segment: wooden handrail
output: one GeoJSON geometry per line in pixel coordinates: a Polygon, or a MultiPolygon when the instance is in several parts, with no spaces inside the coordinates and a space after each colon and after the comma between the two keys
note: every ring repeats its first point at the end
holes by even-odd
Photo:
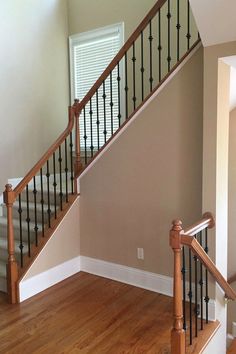
{"type": "Polygon", "coordinates": [[[182,245],[185,245],[189,247],[197,257],[204,265],[216,281],[224,291],[227,298],[232,300],[236,300],[236,292],[232,288],[227,281],[216,267],[215,265],[203,248],[199,243],[195,237],[184,234],[181,234],[181,241],[182,245]]]}
{"type": "Polygon", "coordinates": [[[206,228],[213,228],[215,225],[214,219],[212,214],[209,212],[207,212],[203,214],[203,218],[191,226],[184,230],[184,234],[189,236],[193,236],[195,235],[206,228]]]}
{"type": "Polygon", "coordinates": [[[103,82],[117,65],[120,60],[124,57],[125,53],[129,50],[133,43],[138,37],[144,29],[145,29],[149,22],[156,14],[165,3],[168,0],[158,0],[157,2],[148,13],[146,16],[129,38],[124,45],[105,70],[85,96],[81,102],[77,102],[76,107],[75,109],[77,114],[78,114],[89,101],[94,94],[95,94],[97,89],[101,86],[103,82]]]}
{"type": "Polygon", "coordinates": [[[63,142],[66,138],[71,132],[73,128],[74,124],[74,117],[75,115],[74,110],[75,106],[71,106],[70,108],[69,106],[69,121],[67,126],[65,130],[44,154],[41,158],[34,166],[26,175],[16,187],[14,188],[15,198],[23,191],[26,186],[38,172],[43,166],[46,162],[53,154],[63,142]]]}

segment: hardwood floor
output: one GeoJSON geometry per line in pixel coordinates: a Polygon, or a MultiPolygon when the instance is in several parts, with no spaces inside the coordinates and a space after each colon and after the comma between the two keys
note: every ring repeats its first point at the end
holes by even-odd
{"type": "Polygon", "coordinates": [[[59,354],[66,353],[120,354],[130,353],[139,354],[143,353],[152,354],[170,354],[170,329],[172,325],[172,299],[162,295],[103,278],[83,273],[74,276],[19,305],[6,305],[4,294],[0,296],[0,353],[24,354],[41,353],[59,354]]]}
{"type": "Polygon", "coordinates": [[[227,354],[235,354],[236,352],[236,339],[234,339],[229,348],[227,352],[227,354]]]}

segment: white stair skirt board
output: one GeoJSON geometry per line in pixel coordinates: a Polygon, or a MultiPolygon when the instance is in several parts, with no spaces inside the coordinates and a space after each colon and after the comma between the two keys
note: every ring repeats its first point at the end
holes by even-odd
{"type": "Polygon", "coordinates": [[[80,192],[80,188],[79,184],[80,178],[82,178],[102,156],[119,137],[120,135],[124,133],[129,126],[131,124],[135,121],[142,112],[150,103],[164,88],[172,79],[184,66],[198,50],[202,45],[200,42],[191,52],[181,63],[175,70],[154,93],[144,104],[136,113],[132,118],[132,119],[128,121],[124,128],[120,130],[117,134],[111,141],[99,154],[91,163],[85,170],[86,171],[82,172],[77,181],[78,189],[78,193],[80,192]]]}
{"type": "Polygon", "coordinates": [[[19,286],[20,302],[21,302],[39,293],[56,284],[77,273],[80,271],[80,258],[79,256],[75,258],[65,262],[46,271],[24,281],[24,280],[20,282],[19,286]]]}

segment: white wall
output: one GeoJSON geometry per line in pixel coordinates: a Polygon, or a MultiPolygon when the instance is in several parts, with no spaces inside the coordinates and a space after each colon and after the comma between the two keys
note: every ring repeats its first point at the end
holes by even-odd
{"type": "Polygon", "coordinates": [[[0,194],[8,178],[23,176],[41,156],[67,124],[68,88],[68,66],[67,43],[68,29],[66,0],[2,0],[0,4],[0,99],[1,106],[0,111],[0,164],[1,168],[0,181],[0,194]]]}

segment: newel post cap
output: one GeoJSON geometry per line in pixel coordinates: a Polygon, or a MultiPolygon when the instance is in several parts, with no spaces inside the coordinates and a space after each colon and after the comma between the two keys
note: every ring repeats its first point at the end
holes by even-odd
{"type": "Polygon", "coordinates": [[[14,203],[16,198],[15,196],[15,192],[13,191],[12,186],[11,184],[6,184],[4,194],[3,192],[4,199],[4,203],[8,205],[14,203]]]}
{"type": "Polygon", "coordinates": [[[178,219],[174,219],[172,223],[172,228],[170,231],[170,237],[169,242],[170,240],[170,245],[172,248],[173,249],[180,249],[181,247],[181,233],[183,229],[182,228],[182,221],[178,219]]]}

